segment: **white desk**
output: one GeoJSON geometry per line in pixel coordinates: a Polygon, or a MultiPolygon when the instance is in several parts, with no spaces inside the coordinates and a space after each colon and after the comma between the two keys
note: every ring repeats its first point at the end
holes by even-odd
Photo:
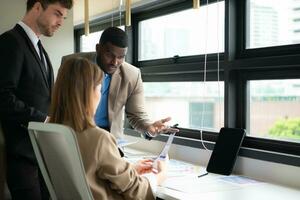
{"type": "MultiPolygon", "coordinates": [[[[240,176],[223,176],[215,174],[209,174],[198,179],[197,175],[203,172],[205,168],[193,165],[195,167],[194,174],[190,168],[191,164],[186,163],[187,166],[182,168],[179,167],[178,176],[175,176],[174,167],[174,162],[176,166],[178,163],[171,161],[169,167],[171,172],[170,175],[163,185],[158,187],[157,193],[157,197],[166,200],[178,200],[176,199],[185,200],[199,200],[203,199],[212,200],[270,200],[300,200],[300,189],[295,189],[255,180],[240,176]]],[[[129,153],[129,157],[133,161],[144,156],[149,156],[149,153],[133,150],[135,149],[126,148],[125,152],[129,153]]],[[[184,162],[179,161],[180,163],[184,162]]]]}
{"type": "Polygon", "coordinates": [[[199,178],[199,180],[184,182],[186,186],[182,186],[188,189],[186,192],[180,191],[175,190],[164,187],[159,187],[157,193],[157,197],[164,199],[173,200],[177,199],[196,200],[204,199],[211,200],[273,200],[300,200],[300,190],[290,188],[276,185],[268,183],[257,183],[249,184],[246,186],[235,186],[231,183],[225,183],[221,184],[216,180],[215,184],[213,181],[208,184],[206,184],[204,179],[199,178]],[[199,191],[189,191],[188,187],[194,187],[194,185],[199,186],[199,191]]]}

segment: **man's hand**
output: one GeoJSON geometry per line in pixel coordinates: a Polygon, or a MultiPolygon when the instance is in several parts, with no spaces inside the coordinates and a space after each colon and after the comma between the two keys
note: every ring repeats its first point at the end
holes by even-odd
{"type": "Polygon", "coordinates": [[[171,119],[171,117],[169,117],[156,121],[147,128],[147,132],[152,136],[154,137],[160,134],[165,133],[173,132],[177,132],[180,130],[175,128],[174,128],[167,125],[165,123],[170,121],[171,119]]]}

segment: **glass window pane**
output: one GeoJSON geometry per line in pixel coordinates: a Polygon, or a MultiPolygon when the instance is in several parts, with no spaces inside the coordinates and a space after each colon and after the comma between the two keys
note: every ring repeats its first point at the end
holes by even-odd
{"type": "Polygon", "coordinates": [[[267,80],[249,81],[250,85],[249,105],[250,117],[248,129],[248,133],[252,136],[287,140],[300,142],[300,79],[291,79],[287,80],[267,80]]]}
{"type": "Polygon", "coordinates": [[[170,116],[173,123],[178,123],[180,127],[195,129],[204,129],[218,132],[220,128],[224,126],[224,82],[206,82],[205,84],[202,82],[144,82],[145,97],[147,110],[151,119],[156,120],[170,116]]]}
{"type": "Polygon", "coordinates": [[[99,41],[101,35],[103,31],[99,31],[97,32],[91,33],[87,36],[83,35],[80,37],[80,52],[89,52],[96,51],[96,45],[99,41]]]}
{"type": "Polygon", "coordinates": [[[203,5],[198,9],[191,9],[142,21],[139,24],[139,47],[138,60],[146,60],[163,58],[172,57],[176,55],[183,56],[197,55],[201,54],[210,53],[224,52],[224,1],[220,1],[219,3],[214,3],[207,6],[203,5]]]}
{"type": "Polygon", "coordinates": [[[300,1],[294,0],[247,0],[247,12],[246,48],[254,48],[276,46],[294,44],[298,44],[300,41],[300,1]]]}
{"type": "MultiPolygon", "coordinates": [[[[87,36],[83,35],[81,35],[80,40],[80,52],[91,52],[96,51],[96,44],[99,43],[100,38],[101,34],[102,36],[103,30],[100,31],[91,33],[87,36]]],[[[120,29],[125,30],[125,26],[119,26],[120,29]]]]}

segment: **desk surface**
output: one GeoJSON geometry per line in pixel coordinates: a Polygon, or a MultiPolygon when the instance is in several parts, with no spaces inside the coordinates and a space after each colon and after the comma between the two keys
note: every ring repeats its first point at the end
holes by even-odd
{"type": "MultiPolygon", "coordinates": [[[[296,189],[264,182],[237,175],[225,176],[215,174],[211,174],[198,178],[198,175],[205,173],[205,168],[200,166],[196,166],[182,161],[170,160],[168,168],[168,177],[161,187],[159,185],[157,192],[157,197],[167,200],[175,200],[179,199],[194,200],[204,199],[215,200],[266,200],[270,199],[275,200],[300,200],[300,189],[296,189]]],[[[126,148],[125,153],[131,161],[137,160],[145,156],[149,156],[149,153],[133,150],[135,149],[126,148]]]]}
{"type": "MultiPolygon", "coordinates": [[[[162,186],[159,187],[157,193],[157,197],[164,199],[173,200],[177,199],[196,200],[202,199],[217,200],[266,200],[270,199],[275,200],[300,200],[300,190],[290,188],[267,183],[260,182],[239,186],[236,184],[224,181],[222,184],[218,178],[209,182],[200,178],[198,179],[182,181],[182,186],[184,189],[180,191],[162,186]],[[191,187],[198,187],[198,191],[195,189],[191,189],[191,187]]],[[[209,175],[206,177],[210,178],[209,175]]],[[[177,178],[180,180],[181,178],[177,178]]]]}

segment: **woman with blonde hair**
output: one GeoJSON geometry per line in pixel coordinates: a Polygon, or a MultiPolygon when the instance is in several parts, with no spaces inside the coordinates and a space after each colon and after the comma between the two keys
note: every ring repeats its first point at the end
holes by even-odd
{"type": "Polygon", "coordinates": [[[49,122],[63,124],[69,126],[75,130],[82,158],[86,173],[86,177],[94,197],[97,200],[114,199],[155,199],[154,195],[155,191],[156,185],[161,183],[165,178],[165,166],[163,162],[158,163],[157,174],[149,173],[147,177],[141,175],[152,171],[152,165],[151,161],[147,160],[142,161],[135,165],[129,163],[122,158],[119,153],[114,136],[105,130],[96,126],[94,120],[94,115],[101,97],[100,89],[103,77],[103,72],[94,64],[83,58],[71,58],[65,61],[59,70],[53,93],[50,115],[51,117],[49,122]]]}

